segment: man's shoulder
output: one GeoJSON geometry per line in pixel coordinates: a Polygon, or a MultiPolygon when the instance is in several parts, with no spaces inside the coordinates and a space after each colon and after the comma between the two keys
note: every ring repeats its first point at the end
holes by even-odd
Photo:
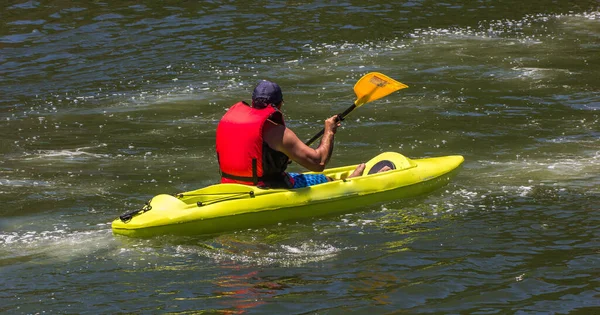
{"type": "Polygon", "coordinates": [[[284,125],[280,124],[271,120],[266,120],[263,129],[263,133],[266,134],[277,134],[285,132],[285,130],[288,128],[284,125]]]}

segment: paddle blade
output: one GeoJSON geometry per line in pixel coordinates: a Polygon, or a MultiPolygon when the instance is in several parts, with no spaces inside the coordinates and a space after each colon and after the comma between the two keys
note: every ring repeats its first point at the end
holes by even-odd
{"type": "Polygon", "coordinates": [[[372,72],[365,75],[355,84],[354,89],[357,99],[355,102],[356,107],[362,106],[364,104],[378,99],[388,95],[398,90],[409,87],[408,86],[393,79],[383,74],[376,72],[372,72]]]}

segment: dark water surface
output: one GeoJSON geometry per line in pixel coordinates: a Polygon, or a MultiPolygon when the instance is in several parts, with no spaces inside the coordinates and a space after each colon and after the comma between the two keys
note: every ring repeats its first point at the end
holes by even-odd
{"type": "Polygon", "coordinates": [[[226,314],[457,313],[489,314],[502,313],[600,313],[600,3],[596,1],[409,1],[386,3],[375,1],[263,1],[153,2],[121,1],[88,2],[6,1],[0,7],[0,264],[0,313],[222,313],[226,314]],[[412,158],[461,154],[467,159],[462,170],[450,185],[426,197],[371,206],[349,214],[206,237],[159,237],[142,240],[111,235],[110,221],[157,194],[190,190],[214,183],[219,179],[214,150],[215,125],[228,106],[249,96],[258,79],[275,79],[284,89],[286,120],[301,138],[308,139],[322,127],[323,119],[342,111],[354,101],[352,86],[364,73],[379,70],[411,87],[354,111],[338,132],[332,166],[354,164],[386,151],[398,151],[412,158]]]}

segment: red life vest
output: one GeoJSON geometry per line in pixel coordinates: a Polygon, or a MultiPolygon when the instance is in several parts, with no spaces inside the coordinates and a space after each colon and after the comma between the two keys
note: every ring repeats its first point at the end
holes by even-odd
{"type": "Polygon", "coordinates": [[[285,125],[282,113],[271,105],[261,109],[253,108],[243,101],[232,106],[222,118],[217,126],[216,137],[216,148],[221,174],[221,183],[236,183],[259,186],[290,186],[289,182],[283,185],[273,183],[285,182],[288,177],[284,172],[287,165],[288,158],[282,153],[272,149],[263,141],[263,128],[267,119],[279,124],[285,125]]]}

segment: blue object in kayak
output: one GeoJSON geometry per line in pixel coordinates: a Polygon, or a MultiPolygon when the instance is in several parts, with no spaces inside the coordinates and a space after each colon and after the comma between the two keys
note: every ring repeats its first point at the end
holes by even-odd
{"type": "Polygon", "coordinates": [[[291,173],[287,174],[294,180],[294,184],[293,188],[302,188],[316,185],[328,182],[328,180],[326,176],[322,174],[309,174],[291,173]]]}

